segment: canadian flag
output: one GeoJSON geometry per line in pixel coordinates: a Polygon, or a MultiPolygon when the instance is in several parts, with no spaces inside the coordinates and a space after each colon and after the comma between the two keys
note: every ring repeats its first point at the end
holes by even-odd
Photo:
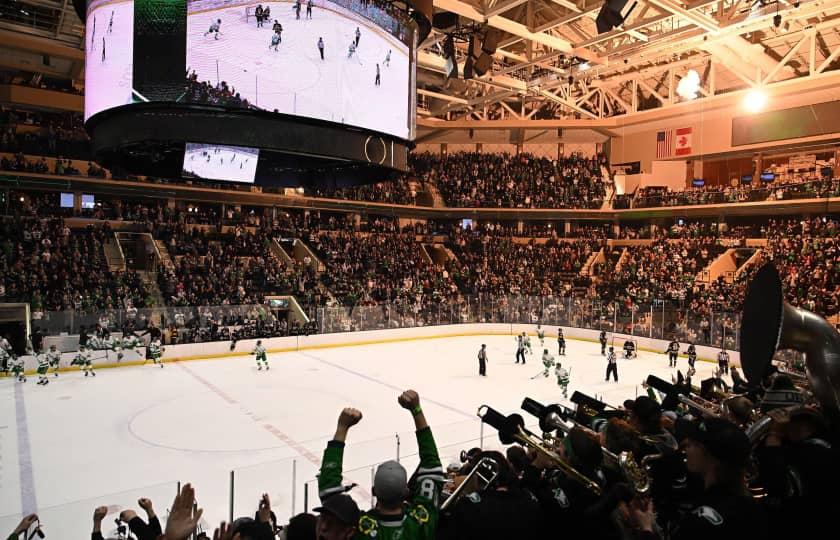
{"type": "Polygon", "coordinates": [[[675,155],[686,155],[691,154],[692,140],[692,127],[676,128],[674,137],[675,141],[675,155]]]}

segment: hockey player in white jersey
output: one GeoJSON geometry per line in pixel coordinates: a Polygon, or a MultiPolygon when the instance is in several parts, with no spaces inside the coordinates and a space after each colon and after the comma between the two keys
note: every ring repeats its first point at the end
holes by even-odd
{"type": "Polygon", "coordinates": [[[531,341],[529,335],[523,332],[523,341],[528,353],[529,354],[533,354],[532,349],[531,341]]]}
{"type": "Polygon", "coordinates": [[[542,362],[544,366],[543,375],[546,379],[549,375],[549,370],[555,365],[555,361],[553,356],[549,353],[548,349],[544,349],[542,357],[542,362]]]}
{"type": "Polygon", "coordinates": [[[258,340],[254,349],[252,352],[256,357],[256,361],[258,366],[258,370],[262,370],[263,364],[267,370],[269,370],[267,359],[266,349],[262,344],[261,340],[258,340]]]}
{"type": "Polygon", "coordinates": [[[86,377],[90,375],[95,377],[96,375],[93,369],[92,360],[92,352],[82,345],[81,344],[79,350],[70,365],[79,365],[80,369],[84,371],[86,377]]]}
{"type": "Polygon", "coordinates": [[[18,382],[26,382],[26,377],[24,371],[24,363],[23,359],[15,356],[10,356],[8,359],[9,364],[9,368],[11,372],[18,382]]]}
{"type": "Polygon", "coordinates": [[[162,361],[162,354],[164,350],[162,346],[161,342],[159,338],[154,338],[150,343],[147,350],[148,359],[151,359],[155,365],[160,365],[161,368],[165,367],[162,361]]]}
{"type": "Polygon", "coordinates": [[[46,354],[41,354],[36,356],[38,363],[37,367],[38,379],[37,385],[45,385],[49,383],[49,378],[48,380],[47,374],[49,367],[49,361],[46,354]]]}
{"type": "Polygon", "coordinates": [[[542,347],[544,346],[545,331],[541,327],[538,323],[537,328],[537,336],[539,340],[541,348],[542,347]]]}
{"type": "Polygon", "coordinates": [[[48,361],[49,366],[53,371],[54,376],[58,378],[58,371],[60,366],[61,352],[57,350],[56,345],[51,345],[48,352],[46,353],[46,357],[48,361]]]}
{"type": "Polygon", "coordinates": [[[275,50],[273,51],[278,51],[278,47],[281,42],[281,37],[279,33],[274,33],[271,38],[271,40],[269,48],[275,50]]]}
{"type": "Polygon", "coordinates": [[[569,371],[562,367],[561,363],[559,361],[555,367],[555,375],[557,380],[557,384],[560,388],[565,399],[567,396],[569,381],[569,371]]]}
{"type": "Polygon", "coordinates": [[[220,35],[220,31],[221,19],[218,19],[214,22],[212,22],[207,32],[203,35],[206,36],[209,34],[214,34],[214,39],[218,41],[218,36],[220,35]]]}

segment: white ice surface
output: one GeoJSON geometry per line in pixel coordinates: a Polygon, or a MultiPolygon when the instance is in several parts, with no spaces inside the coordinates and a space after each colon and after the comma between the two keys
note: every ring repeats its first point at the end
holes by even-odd
{"type": "MultiPolygon", "coordinates": [[[[260,493],[269,492],[279,519],[303,510],[304,483],[309,482],[309,509],[317,502],[314,478],[325,443],[332,437],[338,412],[347,405],[363,410],[363,421],[351,430],[345,455],[345,481],[360,483],[352,492],[362,507],[369,504],[371,466],[397,456],[396,434],[400,439],[400,458],[410,471],[417,465],[411,415],[398,406],[396,398],[403,389],[416,388],[436,438],[444,465],[456,460],[460,450],[478,446],[481,429],[475,411],[484,403],[506,413],[515,412],[526,395],[546,403],[563,402],[552,377],[530,380],[541,368],[538,340],[533,336],[534,349],[525,366],[514,364],[515,343],[513,336],[474,336],[269,354],[270,371],[258,371],[252,356],[176,363],[160,368],[150,365],[99,370],[96,379],[66,371],[44,388],[35,384],[36,376],[18,388],[10,378],[0,380],[0,480],[0,531],[11,531],[20,516],[23,493],[29,489],[49,538],[75,539],[88,537],[93,508],[103,504],[111,507],[106,526],[124,507],[138,508],[135,501],[143,495],[152,498],[159,513],[164,516],[179,482],[193,482],[209,525],[229,517],[230,470],[234,470],[234,515],[253,515],[260,493]],[[488,378],[478,378],[476,355],[481,343],[489,344],[488,378]],[[31,459],[31,475],[20,466],[31,459]],[[17,440],[23,426],[29,441],[17,440]],[[25,426],[18,425],[24,411],[25,426]]],[[[546,338],[546,347],[571,371],[570,397],[575,389],[617,405],[643,391],[638,385],[650,372],[669,380],[675,370],[669,368],[664,354],[642,352],[637,360],[619,360],[619,383],[604,382],[605,362],[597,344],[568,339],[567,357],[556,356],[556,339],[546,338]]],[[[499,446],[494,429],[484,427],[484,446],[499,446]]],[[[716,366],[698,361],[698,376],[709,377],[716,366]]],[[[686,371],[686,361],[680,358],[679,368],[686,371]]],[[[529,426],[537,423],[525,414],[529,426]]]]}
{"type": "Polygon", "coordinates": [[[96,8],[89,14],[86,25],[85,98],[85,120],[101,110],[131,103],[132,99],[133,31],[134,0],[124,0],[105,4],[96,8]],[[106,51],[104,62],[102,58],[103,37],[106,51]],[[108,28],[113,11],[113,24],[109,33],[108,28]],[[94,16],[96,20],[94,33],[94,16]]]}
{"type": "Polygon", "coordinates": [[[190,72],[195,71],[200,81],[218,82],[225,81],[245,99],[263,109],[363,127],[408,139],[409,91],[409,65],[407,48],[373,23],[356,14],[352,19],[340,13],[320,6],[314,7],[312,19],[305,19],[305,7],[296,21],[291,2],[268,2],[261,5],[271,7],[271,21],[258,29],[254,18],[246,22],[244,6],[192,13],[188,16],[187,65],[190,72]],[[269,49],[274,19],[283,25],[282,41],[277,50],[269,49]],[[359,46],[353,57],[348,59],[348,48],[358,26],[361,31],[359,46]],[[221,18],[220,36],[206,35],[211,23],[221,18]],[[317,45],[320,36],[325,42],[325,59],[321,60],[317,45]],[[377,62],[381,71],[381,85],[374,86],[377,62]],[[384,62],[389,48],[393,51],[387,68],[384,62]]]}

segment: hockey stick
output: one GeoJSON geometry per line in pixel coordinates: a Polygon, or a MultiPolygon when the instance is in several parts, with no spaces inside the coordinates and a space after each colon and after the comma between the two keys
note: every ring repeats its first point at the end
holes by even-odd
{"type": "Polygon", "coordinates": [[[545,374],[545,370],[544,370],[542,371],[541,371],[534,376],[531,377],[530,380],[533,380],[537,378],[541,375],[546,376],[545,374]]]}

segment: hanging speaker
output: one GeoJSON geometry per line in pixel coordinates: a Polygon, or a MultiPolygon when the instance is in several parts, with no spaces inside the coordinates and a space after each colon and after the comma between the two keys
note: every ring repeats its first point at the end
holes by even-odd
{"type": "Polygon", "coordinates": [[[485,34],[482,46],[482,50],[486,53],[490,55],[494,54],[498,46],[500,32],[494,29],[488,29],[485,34]]]}
{"type": "Polygon", "coordinates": [[[482,53],[475,61],[473,65],[474,72],[479,76],[484,75],[492,66],[492,57],[485,53],[482,53]]]}

